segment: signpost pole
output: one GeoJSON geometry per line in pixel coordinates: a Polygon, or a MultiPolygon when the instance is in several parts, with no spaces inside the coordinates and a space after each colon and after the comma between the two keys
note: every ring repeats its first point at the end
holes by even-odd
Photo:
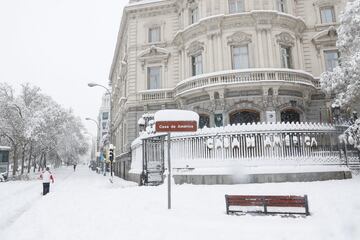
{"type": "Polygon", "coordinates": [[[171,172],[172,171],[171,164],[171,132],[196,132],[199,120],[199,115],[192,111],[168,109],[169,110],[161,110],[155,113],[154,117],[155,123],[155,127],[156,133],[167,133],[168,149],[168,177],[167,175],[168,181],[168,209],[171,210],[171,172]]]}
{"type": "Polygon", "coordinates": [[[171,147],[171,138],[170,140],[171,135],[169,131],[167,136],[168,140],[168,209],[171,209],[171,158],[170,160],[171,151],[170,153],[171,147]]]}

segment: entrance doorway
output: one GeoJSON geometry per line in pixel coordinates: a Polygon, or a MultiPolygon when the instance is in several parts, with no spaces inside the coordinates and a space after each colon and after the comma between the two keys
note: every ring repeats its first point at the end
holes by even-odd
{"type": "Polygon", "coordinates": [[[249,123],[258,122],[260,121],[260,114],[258,111],[250,110],[240,110],[230,114],[230,124],[245,124],[249,123]]]}
{"type": "Polygon", "coordinates": [[[293,109],[288,109],[281,112],[281,122],[286,122],[293,123],[291,122],[297,123],[295,122],[300,122],[300,116],[299,112],[293,109]]]}

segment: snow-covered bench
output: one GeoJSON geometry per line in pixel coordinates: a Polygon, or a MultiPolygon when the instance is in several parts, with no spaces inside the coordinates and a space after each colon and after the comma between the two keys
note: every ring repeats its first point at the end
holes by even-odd
{"type": "Polygon", "coordinates": [[[237,212],[273,214],[305,214],[306,216],[310,215],[308,204],[308,200],[307,195],[301,196],[280,196],[258,195],[225,195],[226,205],[226,210],[227,214],[237,212]],[[251,207],[251,209],[244,209],[244,207],[251,207]],[[302,212],[299,211],[299,208],[305,210],[302,212]],[[286,209],[286,211],[282,210],[286,209]],[[263,207],[259,208],[256,207],[263,207]]]}

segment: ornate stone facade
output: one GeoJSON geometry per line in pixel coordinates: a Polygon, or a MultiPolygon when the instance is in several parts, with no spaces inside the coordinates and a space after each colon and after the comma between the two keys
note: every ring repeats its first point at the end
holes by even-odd
{"type": "Polygon", "coordinates": [[[130,149],[130,144],[139,135],[138,119],[145,113],[153,113],[160,109],[177,108],[192,110],[200,113],[202,125],[216,126],[253,121],[269,122],[292,121],[330,122],[329,97],[320,92],[318,79],[321,73],[326,70],[336,54],[336,30],[341,10],[345,7],[346,0],[241,0],[235,1],[244,7],[235,10],[230,7],[229,0],[170,0],[138,1],[132,0],[124,9],[110,76],[113,95],[112,104],[113,134],[119,161],[130,149]]]}

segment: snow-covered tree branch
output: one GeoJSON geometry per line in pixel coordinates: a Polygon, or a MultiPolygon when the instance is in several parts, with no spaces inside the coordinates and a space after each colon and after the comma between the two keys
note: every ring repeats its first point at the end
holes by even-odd
{"type": "Polygon", "coordinates": [[[21,92],[17,97],[13,88],[9,84],[0,83],[0,145],[10,145],[12,149],[12,174],[16,176],[18,169],[22,175],[25,171],[30,172],[31,167],[39,169],[47,164],[59,165],[63,162],[72,163],[78,161],[80,155],[84,155],[88,149],[88,145],[83,133],[84,128],[80,120],[76,118],[71,110],[67,110],[63,108],[48,96],[42,94],[40,88],[26,84],[22,85],[21,92]]]}
{"type": "Polygon", "coordinates": [[[348,106],[359,101],[360,97],[360,0],[348,1],[345,11],[340,17],[340,25],[337,31],[338,36],[337,45],[340,56],[340,61],[339,66],[335,68],[332,72],[326,72],[321,75],[321,85],[323,90],[329,94],[335,94],[335,105],[340,106],[348,106]]]}

